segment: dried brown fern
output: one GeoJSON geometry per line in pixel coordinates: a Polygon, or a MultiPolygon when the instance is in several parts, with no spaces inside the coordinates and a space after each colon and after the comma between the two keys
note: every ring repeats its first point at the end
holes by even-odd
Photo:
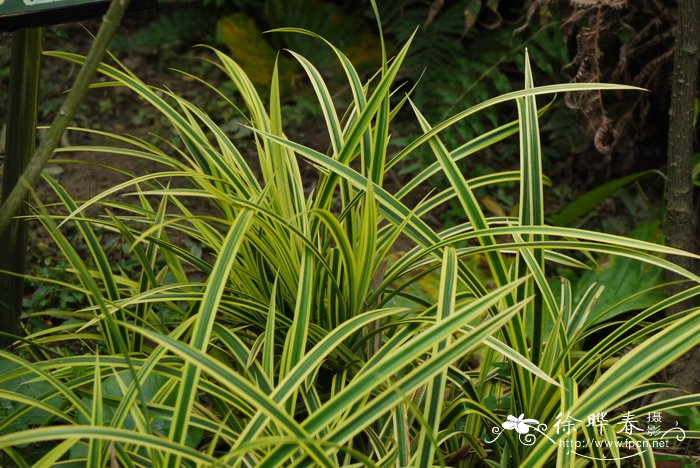
{"type": "Polygon", "coordinates": [[[646,88],[656,92],[623,95],[595,92],[571,94],[566,96],[565,101],[568,106],[579,111],[585,118],[591,134],[591,141],[596,150],[604,156],[607,163],[616,166],[622,171],[629,170],[634,164],[635,146],[643,129],[649,122],[650,112],[654,107],[650,99],[659,99],[667,93],[668,79],[672,57],[673,29],[676,18],[676,10],[660,0],[534,0],[529,3],[524,28],[542,8],[556,6],[564,18],[561,27],[566,36],[576,44],[576,52],[573,59],[564,69],[573,82],[621,82],[646,88]],[[615,153],[617,161],[611,159],[615,153]]]}

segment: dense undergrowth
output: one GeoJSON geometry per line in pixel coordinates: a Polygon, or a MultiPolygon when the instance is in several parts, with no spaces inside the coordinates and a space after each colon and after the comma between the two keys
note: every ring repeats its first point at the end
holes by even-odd
{"type": "MultiPolygon", "coordinates": [[[[643,400],[670,388],[649,379],[699,342],[700,310],[690,309],[665,317],[666,308],[700,294],[700,277],[663,259],[666,254],[691,255],[645,241],[546,224],[537,96],[593,89],[631,89],[622,85],[586,84],[535,86],[526,56],[524,89],[493,98],[432,125],[395,81],[410,48],[410,40],[365,83],[345,55],[317,37],[337,58],[352,95],[350,106],[340,116],[322,76],[307,58],[292,52],[314,88],[330,139],[329,149],[308,148],[285,137],[276,68],[266,103],[241,68],[226,54],[212,50],[216,65],[230,78],[245,105],[242,109],[258,159],[259,174],[209,114],[167,89],[147,85],[119,62],[99,67],[107,86],[127,87],[169,121],[178,138],[154,143],[130,136],[101,134],[114,140],[114,145],[62,148],[61,152],[107,153],[154,161],[165,169],[130,179],[86,201],[76,201],[54,178],[44,177],[61,203],[47,207],[35,199],[33,217],[44,226],[64,260],[66,277],[52,285],[81,295],[86,305],[75,311],[65,302],[28,316],[55,324],[21,339],[11,352],[1,351],[3,371],[0,376],[2,464],[53,466],[279,466],[395,465],[524,466],[565,465],[631,457],[645,466],[655,466],[652,449],[596,448],[595,441],[664,439],[671,455],[684,452],[699,432],[686,424],[628,433],[617,429],[629,414],[692,414],[700,395],[685,395],[643,400]],[[635,294],[601,311],[594,306],[605,291],[594,283],[575,301],[569,281],[557,278],[557,268],[586,269],[600,253],[674,271],[688,280],[687,291],[655,302],[624,321],[617,314],[635,294]],[[516,105],[518,120],[485,132],[456,148],[447,148],[440,133],[481,111],[516,105]],[[517,133],[520,157],[511,170],[472,177],[459,169],[464,159],[517,133]],[[519,184],[518,215],[487,217],[474,194],[476,188],[519,184]],[[384,185],[387,174],[420,149],[429,149],[434,159],[409,182],[392,193],[384,185]],[[389,149],[392,121],[402,107],[413,114],[423,133],[395,152],[389,149]],[[129,247],[130,269],[113,266],[96,233],[109,232],[129,247]],[[459,223],[448,228],[426,224],[426,216],[454,198],[460,205],[459,223]],[[430,273],[439,277],[434,295],[413,294],[411,287],[430,273]],[[450,183],[409,204],[438,172],[450,183]],[[315,168],[313,181],[301,177],[300,160],[315,168]],[[82,249],[64,233],[68,227],[78,231],[82,249]],[[191,199],[205,200],[208,209],[192,211],[191,199]],[[566,432],[555,422],[569,421],[566,432]],[[201,256],[186,247],[199,245],[201,256]]],[[[67,53],[51,54],[79,64],[83,57],[67,53]]],[[[287,34],[314,34],[288,28],[287,34]]],[[[224,92],[218,98],[236,106],[224,92]]]]}

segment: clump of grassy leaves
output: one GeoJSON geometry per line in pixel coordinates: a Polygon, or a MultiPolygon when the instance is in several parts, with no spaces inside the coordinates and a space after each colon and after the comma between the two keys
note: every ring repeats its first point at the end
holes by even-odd
{"type": "MultiPolygon", "coordinates": [[[[233,140],[202,110],[169,90],[147,85],[121,64],[103,64],[98,71],[112,83],[137,93],[171,123],[179,140],[158,145],[133,137],[113,135],[116,145],[67,148],[60,151],[102,152],[155,161],[167,169],[131,179],[81,204],[55,180],[45,177],[66,210],[59,216],[35,203],[35,215],[51,235],[73,275],[63,285],[83,294],[87,305],[77,310],[51,310],[44,314],[69,321],[18,342],[16,353],[1,352],[0,398],[8,404],[0,424],[0,450],[17,466],[80,463],[89,466],[216,466],[461,465],[541,466],[553,458],[571,464],[575,455],[557,442],[572,435],[553,430],[533,444],[520,444],[517,431],[504,432],[494,444],[485,442],[509,415],[524,414],[550,424],[561,413],[572,416],[581,439],[615,439],[618,435],[586,426],[586,415],[614,411],[630,400],[667,389],[647,380],[699,342],[700,312],[695,309],[664,317],[664,309],[700,293],[700,278],[662,258],[668,253],[690,255],[651,243],[577,229],[545,225],[536,96],[570,91],[628,88],[603,84],[534,85],[526,57],[525,89],[495,97],[432,126],[394,82],[409,49],[410,40],[365,83],[341,51],[317,37],[336,55],[353,96],[350,107],[340,116],[322,76],[308,60],[292,51],[314,88],[330,138],[330,148],[320,152],[285,137],[276,72],[273,76],[268,102],[264,102],[241,68],[226,54],[214,50],[215,62],[238,89],[260,169],[256,174],[233,140]],[[583,269],[593,252],[625,257],[677,272],[693,284],[684,292],[653,304],[626,322],[601,324],[587,317],[601,290],[595,285],[576,303],[566,280],[556,294],[548,281],[551,264],[583,269]],[[520,118],[452,149],[444,146],[440,133],[481,110],[515,102],[520,118]],[[517,132],[520,140],[520,160],[513,170],[471,178],[460,171],[460,161],[517,132]],[[518,216],[486,217],[473,190],[515,182],[520,185],[518,216]],[[383,185],[387,174],[415,151],[426,147],[435,160],[393,194],[383,185]],[[423,133],[396,153],[388,152],[391,122],[402,107],[411,108],[423,133]],[[126,271],[113,268],[95,230],[119,235],[138,265],[126,271]],[[423,218],[452,198],[462,207],[460,224],[444,229],[430,227],[423,218]],[[412,285],[429,272],[439,272],[439,284],[431,299],[410,293],[412,285]],[[450,184],[414,204],[411,195],[441,171],[450,184]],[[69,221],[77,227],[91,257],[83,259],[60,228],[69,221]],[[78,341],[89,352],[69,357],[56,343],[78,341]],[[581,343],[603,326],[609,336],[586,350],[581,343]],[[301,180],[300,159],[315,167],[315,181],[301,180]],[[214,256],[194,255],[181,240],[185,237],[214,256]],[[188,199],[205,199],[210,209],[192,213],[188,199]],[[385,262],[401,238],[410,239],[395,261],[385,262]],[[130,197],[111,196],[127,189],[130,197]],[[484,269],[472,268],[478,258],[484,269]]],[[[698,395],[661,400],[645,409],[659,411],[698,405],[698,395]]],[[[69,61],[81,63],[80,55],[53,53],[69,61]]],[[[593,450],[590,457],[616,455],[593,450]]],[[[648,451],[640,459],[652,464],[648,451]]]]}

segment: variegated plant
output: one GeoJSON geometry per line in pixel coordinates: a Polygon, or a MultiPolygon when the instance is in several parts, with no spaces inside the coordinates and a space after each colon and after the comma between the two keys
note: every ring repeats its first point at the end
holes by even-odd
{"type": "MultiPolygon", "coordinates": [[[[171,91],[148,85],[119,63],[99,67],[106,86],[124,86],[140,96],[168,120],[180,140],[156,145],[137,138],[81,129],[113,139],[115,145],[62,148],[59,153],[107,153],[157,162],[164,170],[130,179],[85,202],[76,202],[57,181],[45,176],[64,209],[63,215],[35,203],[35,217],[43,224],[70,265],[74,281],[59,286],[84,292],[90,305],[78,311],[50,310],[31,315],[71,320],[18,342],[15,354],[1,352],[0,396],[10,407],[0,423],[0,448],[15,465],[160,466],[434,466],[542,466],[553,461],[573,467],[575,456],[554,443],[567,435],[551,431],[532,446],[519,443],[518,432],[503,433],[497,442],[486,443],[510,413],[551,422],[561,412],[577,418],[578,437],[591,440],[617,437],[585,426],[587,414],[615,410],[631,400],[668,388],[647,380],[700,341],[700,312],[694,309],[664,318],[666,307],[700,294],[700,277],[663,259],[666,254],[689,255],[667,247],[611,235],[546,225],[536,96],[596,89],[633,90],[626,86],[591,83],[535,86],[526,61],[525,89],[496,97],[433,126],[394,83],[411,42],[364,83],[342,51],[316,37],[336,54],[353,98],[341,117],[321,74],[306,58],[292,52],[314,87],[331,141],[326,151],[309,148],[285,137],[276,71],[266,103],[234,60],[214,49],[215,62],[237,88],[258,157],[258,172],[210,115],[171,91]],[[584,269],[596,253],[625,256],[677,272],[689,281],[688,290],[640,312],[631,321],[603,324],[585,320],[600,290],[592,287],[579,303],[573,303],[571,286],[551,287],[552,264],[584,269]],[[515,103],[520,118],[451,150],[441,142],[441,132],[482,109],[515,103]],[[460,169],[461,160],[514,134],[519,134],[521,160],[509,171],[471,178],[460,169]],[[476,188],[514,182],[520,183],[519,216],[487,218],[473,193],[476,188]],[[388,172],[423,146],[431,150],[436,160],[393,194],[383,184],[388,172]],[[139,265],[136,276],[113,268],[96,233],[97,229],[121,236],[139,265]],[[390,151],[390,125],[401,107],[411,107],[424,133],[399,151],[390,151]],[[425,216],[454,197],[463,209],[463,223],[448,229],[429,225],[425,216]],[[410,286],[432,271],[440,271],[437,295],[428,299],[410,293],[410,286]],[[440,171],[450,185],[411,205],[408,201],[440,171]],[[75,224],[91,256],[82,259],[61,227],[75,224]],[[199,257],[182,246],[183,237],[196,242],[212,255],[199,257]],[[83,354],[68,356],[56,342],[80,342],[83,354]],[[609,336],[587,350],[583,339],[604,328],[609,336]],[[204,199],[210,209],[193,213],[188,207],[190,198],[204,199]],[[315,180],[303,179],[299,160],[312,164],[315,180]],[[402,235],[414,246],[400,253],[395,245],[402,235]],[[486,270],[473,268],[475,258],[484,259],[486,270]],[[23,385],[42,388],[27,397],[23,385]],[[21,425],[29,415],[36,419],[32,428],[21,425]]],[[[662,400],[646,408],[653,412],[698,405],[698,395],[662,400]]],[[[84,58],[68,53],[50,54],[80,64],[84,58]]],[[[646,451],[638,459],[653,467],[653,457],[646,451]]],[[[585,453],[592,458],[611,458],[616,453],[585,453]]],[[[304,30],[285,29],[287,33],[314,35],[304,30]]],[[[209,85],[224,101],[231,98],[209,85]]]]}

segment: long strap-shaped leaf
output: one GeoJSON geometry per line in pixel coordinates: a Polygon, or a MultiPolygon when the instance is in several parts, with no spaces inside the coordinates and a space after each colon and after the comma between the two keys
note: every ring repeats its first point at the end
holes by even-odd
{"type": "Polygon", "coordinates": [[[394,158],[399,160],[423,144],[429,141],[430,138],[469,116],[494,105],[527,96],[533,96],[569,92],[595,90],[631,90],[644,91],[644,89],[637,87],[617,84],[599,83],[570,83],[563,84],[539,86],[534,88],[509,92],[482,102],[451,117],[438,124],[429,132],[419,137],[406,147],[398,154],[394,158]]]}
{"type": "Polygon", "coordinates": [[[161,437],[118,428],[105,427],[90,425],[72,425],[68,431],[64,425],[35,428],[28,430],[15,432],[0,436],[0,448],[16,445],[29,445],[49,441],[65,439],[75,439],[82,438],[92,440],[101,440],[131,444],[163,451],[177,458],[183,458],[204,466],[215,466],[215,459],[197,450],[161,437]]]}
{"type": "MultiPolygon", "coordinates": [[[[368,324],[390,315],[406,312],[406,309],[391,308],[372,311],[361,314],[351,318],[326,335],[316,346],[305,355],[278,385],[269,397],[278,404],[285,402],[290,396],[313,371],[320,366],[324,359],[345,339],[368,324]]],[[[259,411],[242,432],[236,444],[232,449],[256,437],[263,428],[269,418],[265,413],[259,411]]]]}
{"type": "MultiPolygon", "coordinates": [[[[367,101],[365,108],[358,112],[357,118],[347,131],[343,146],[335,159],[344,167],[351,162],[368,129],[372,120],[389,93],[394,80],[407,54],[413,35],[400,51],[387,71],[382,77],[377,87],[367,101]]],[[[329,208],[339,175],[336,171],[320,181],[315,204],[315,208],[329,208]]],[[[371,148],[365,148],[365,151],[371,151],[371,148]]],[[[367,187],[366,182],[361,188],[367,187]]]]}
{"type": "MultiPolygon", "coordinates": [[[[419,245],[429,247],[440,241],[440,237],[422,220],[413,212],[379,185],[373,185],[374,195],[379,204],[380,213],[397,226],[405,227],[406,234],[419,245]]],[[[313,162],[326,168],[346,180],[355,187],[364,190],[368,187],[368,179],[350,167],[330,157],[297,143],[252,128],[250,129],[263,135],[267,138],[289,147],[297,153],[313,162]]],[[[474,273],[467,269],[461,269],[460,273],[464,276],[466,281],[473,290],[478,291],[479,296],[487,292],[474,273]]],[[[311,232],[316,231],[312,225],[311,232]]]]}
{"type": "Polygon", "coordinates": [[[313,88],[321,105],[321,108],[331,140],[334,154],[338,154],[343,144],[343,136],[338,117],[336,113],[332,98],[325,83],[317,69],[303,56],[293,51],[289,51],[302,66],[306,72],[311,82],[313,88]]]}
{"type": "MultiPolygon", "coordinates": [[[[642,382],[670,364],[690,349],[700,344],[700,311],[695,311],[650,339],[625,356],[606,372],[580,396],[577,402],[569,410],[571,417],[581,421],[581,425],[585,423],[587,415],[602,411],[609,410],[622,393],[642,382]]],[[[563,430],[560,435],[551,429],[548,434],[553,443],[543,437],[524,461],[522,466],[537,467],[544,466],[552,452],[557,448],[559,441],[567,435],[563,430]]]]}
{"type": "MultiPolygon", "coordinates": [[[[99,271],[100,278],[104,283],[109,301],[115,301],[119,299],[119,291],[112,272],[110,263],[98,239],[91,226],[90,222],[76,218],[76,224],[87,244],[99,271]]],[[[74,200],[62,186],[57,181],[47,174],[44,177],[46,181],[56,193],[62,202],[71,213],[75,212],[80,213],[74,200]]]]}
{"type": "MultiPolygon", "coordinates": [[[[455,150],[450,152],[450,158],[456,162],[480,150],[490,146],[514,134],[518,132],[518,121],[514,121],[483,134],[476,137],[455,150]]],[[[436,161],[427,167],[423,169],[396,192],[396,198],[401,199],[441,170],[440,162],[436,161]]],[[[392,161],[388,161],[389,166],[392,161]]]]}
{"type": "MultiPolygon", "coordinates": [[[[527,226],[539,226],[544,224],[544,208],[542,178],[542,165],[536,102],[533,94],[517,99],[520,127],[520,168],[521,172],[520,193],[520,225],[527,226]]],[[[541,354],[543,321],[542,312],[542,299],[541,294],[537,293],[535,300],[525,311],[526,316],[533,316],[532,357],[532,362],[538,366],[541,354]]],[[[534,87],[529,59],[526,49],[525,58],[525,90],[532,90],[534,87]]],[[[544,259],[543,252],[539,249],[533,251],[534,263],[532,267],[544,270],[544,259]]],[[[530,281],[521,288],[519,298],[531,295],[535,289],[534,282],[530,281]]],[[[518,276],[524,275],[529,268],[524,259],[519,256],[516,269],[518,276]]],[[[537,241],[542,240],[541,235],[524,236],[525,242],[530,240],[537,241]]]]}
{"type": "MultiPolygon", "coordinates": [[[[420,466],[430,466],[433,460],[435,447],[432,441],[437,438],[440,424],[446,378],[446,370],[436,376],[429,382],[426,397],[424,413],[425,424],[422,428],[417,452],[419,459],[417,460],[420,466]],[[432,430],[432,434],[427,433],[432,430]]],[[[457,258],[455,248],[449,247],[444,251],[440,283],[436,320],[439,321],[444,319],[454,312],[457,282],[457,258]]],[[[432,352],[436,354],[443,350],[449,343],[449,338],[437,344],[432,352]]]]}
{"type": "MultiPolygon", "coordinates": [[[[494,227],[483,231],[460,234],[452,238],[450,242],[463,241],[485,235],[493,236],[508,235],[536,235],[562,237],[611,245],[621,249],[625,249],[629,254],[638,251],[677,255],[700,259],[698,255],[670,247],[625,237],[579,229],[549,226],[520,226],[494,227]]],[[[700,282],[700,276],[691,272],[687,271],[683,276],[696,282],[700,282]]]]}
{"type": "MultiPolygon", "coordinates": [[[[489,226],[475,196],[463,175],[436,134],[429,140],[430,146],[442,169],[455,191],[465,213],[475,231],[487,229],[489,226]]],[[[497,285],[502,286],[508,282],[508,276],[503,258],[496,251],[485,254],[497,285]]],[[[409,101],[424,132],[429,134],[431,127],[427,121],[413,103],[409,101]]],[[[482,245],[494,245],[496,242],[494,238],[486,236],[478,238],[482,245]]]]}
{"type": "MultiPolygon", "coordinates": [[[[560,404],[561,414],[566,414],[572,406],[576,403],[578,396],[578,389],[576,381],[570,377],[560,377],[561,386],[560,384],[560,404]]],[[[557,468],[573,468],[575,465],[575,452],[569,447],[562,445],[557,448],[557,468]]],[[[576,430],[570,432],[571,444],[575,445],[576,439],[576,430]]]]}
{"type": "MultiPolygon", "coordinates": [[[[525,279],[521,279],[491,292],[485,296],[460,308],[447,318],[430,327],[390,353],[376,365],[372,372],[367,372],[356,376],[344,389],[323,405],[321,409],[310,416],[304,424],[304,428],[313,435],[325,427],[361,399],[366,398],[368,393],[377,386],[379,368],[386,379],[416,359],[425,351],[448,337],[456,330],[467,324],[512,293],[525,279]]],[[[264,461],[267,466],[276,466],[285,459],[294,448],[280,447],[269,455],[264,461]]],[[[405,393],[400,395],[389,392],[400,401],[405,393]]],[[[344,433],[346,427],[343,423],[337,430],[344,433]]],[[[479,340],[484,338],[475,329],[473,337],[479,335],[479,340]]],[[[338,440],[344,439],[345,435],[341,435],[338,440]]],[[[498,318],[493,318],[494,322],[498,322],[498,318]]],[[[375,417],[380,415],[372,412],[375,417]]],[[[454,350],[451,346],[448,350],[454,350]]],[[[363,407],[363,411],[369,407],[363,407]]]]}
{"type": "MultiPolygon", "coordinates": [[[[203,156],[217,160],[222,158],[195,127],[160,96],[158,91],[144,83],[133,75],[102,62],[98,68],[98,72],[128,87],[142,97],[165,115],[190,148],[202,152],[203,156]]],[[[79,64],[84,62],[85,58],[77,54],[61,52],[52,52],[46,54],[79,64]]],[[[222,53],[222,61],[227,57],[222,53]]],[[[240,161],[241,165],[245,165],[245,161],[240,161]]],[[[249,182],[254,185],[254,179],[249,182]]],[[[266,126],[261,128],[270,129],[266,126]]]]}
{"type": "MultiPolygon", "coordinates": [[[[207,284],[198,312],[198,318],[193,327],[190,345],[201,352],[206,350],[223,292],[226,286],[235,258],[253,218],[253,212],[249,210],[243,210],[238,216],[231,226],[225,239],[214,267],[208,279],[207,284]]],[[[198,389],[197,383],[201,371],[199,367],[195,366],[188,362],[184,367],[181,385],[176,406],[175,419],[170,431],[170,439],[181,444],[185,442],[189,420],[198,389]]],[[[177,467],[180,463],[179,456],[165,460],[168,466],[177,467]]]]}
{"type": "MultiPolygon", "coordinates": [[[[271,188],[269,181],[266,188],[271,194],[272,201],[275,206],[279,206],[280,214],[292,222],[298,222],[299,229],[306,234],[308,230],[308,221],[306,216],[298,216],[306,210],[306,202],[304,192],[304,185],[296,158],[288,148],[271,142],[270,147],[270,158],[275,172],[274,177],[275,185],[271,188]]],[[[275,62],[271,84],[270,99],[270,113],[269,118],[270,132],[284,137],[282,126],[282,112],[279,86],[277,62],[275,62]]],[[[305,253],[297,252],[293,243],[291,247],[295,257],[301,257],[305,253]]]]}
{"type": "MultiPolygon", "coordinates": [[[[313,299],[313,259],[311,255],[307,253],[302,258],[302,262],[300,267],[298,289],[295,303],[294,318],[285,343],[280,378],[282,378],[301,360],[306,351],[307,338],[312,309],[313,299]]],[[[294,404],[293,398],[288,407],[293,410],[294,404]]]]}
{"type": "MultiPolygon", "coordinates": [[[[233,371],[226,365],[197,349],[180,341],[128,323],[126,327],[143,334],[146,338],[155,342],[184,359],[186,363],[206,373],[223,385],[229,394],[235,395],[252,406],[257,408],[273,420],[278,427],[285,433],[301,441],[302,448],[306,448],[315,461],[325,466],[330,466],[330,461],[327,456],[314,445],[305,445],[303,441],[311,440],[307,432],[279,405],[274,402],[249,380],[233,371]]],[[[176,417],[180,407],[176,405],[173,409],[176,417]]],[[[221,397],[225,398],[228,396],[222,393],[221,397]]]]}
{"type": "MultiPolygon", "coordinates": [[[[343,424],[337,425],[334,431],[328,436],[327,440],[337,443],[346,442],[354,435],[400,402],[430,379],[447,368],[449,364],[457,360],[476,347],[487,337],[493,334],[517,313],[527,301],[524,301],[504,310],[497,317],[492,317],[462,336],[456,339],[447,347],[414,369],[395,384],[386,389],[376,398],[362,406],[361,410],[352,414],[343,424]]],[[[486,313],[486,308],[481,312],[486,313]]]]}

